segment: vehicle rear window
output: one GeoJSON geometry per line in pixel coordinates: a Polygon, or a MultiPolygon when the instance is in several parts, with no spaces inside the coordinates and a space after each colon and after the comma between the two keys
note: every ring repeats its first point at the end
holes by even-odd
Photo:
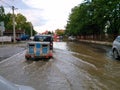
{"type": "Polygon", "coordinates": [[[35,36],[34,39],[34,41],[42,41],[51,42],[52,41],[52,37],[50,36],[35,36]]]}

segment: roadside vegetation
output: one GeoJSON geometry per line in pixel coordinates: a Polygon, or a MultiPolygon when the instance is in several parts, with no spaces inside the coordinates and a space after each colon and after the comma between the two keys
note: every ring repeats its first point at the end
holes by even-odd
{"type": "MultiPolygon", "coordinates": [[[[25,30],[25,34],[30,35],[31,31],[31,27],[32,29],[33,27],[32,23],[27,21],[26,17],[24,16],[20,13],[16,14],[15,15],[15,21],[16,25],[15,23],[16,27],[15,26],[16,30],[25,30]]],[[[13,30],[13,21],[12,20],[13,14],[9,13],[5,14],[5,10],[3,6],[0,6],[0,22],[3,21],[4,21],[5,29],[6,30],[13,30]]],[[[36,32],[35,29],[34,31],[33,29],[33,36],[36,32]]]]}
{"type": "Polygon", "coordinates": [[[98,40],[103,40],[112,41],[116,36],[120,34],[120,1],[118,0],[83,0],[85,1],[77,6],[76,6],[71,10],[71,14],[69,15],[69,19],[68,19],[66,27],[66,32],[64,32],[68,35],[76,36],[81,39],[85,39],[98,40]]]}

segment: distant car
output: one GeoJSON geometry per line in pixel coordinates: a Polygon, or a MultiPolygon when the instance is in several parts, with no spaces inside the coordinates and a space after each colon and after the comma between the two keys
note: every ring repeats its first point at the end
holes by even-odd
{"type": "Polygon", "coordinates": [[[113,56],[115,59],[119,59],[120,57],[120,36],[117,36],[115,40],[113,41],[112,50],[113,56]]]}
{"type": "MultiPolygon", "coordinates": [[[[15,40],[17,41],[21,41],[21,38],[20,37],[16,37],[15,40]]],[[[11,39],[12,43],[14,40],[12,36],[11,39]]]]}
{"type": "Polygon", "coordinates": [[[68,39],[68,40],[72,41],[77,39],[73,36],[69,36],[68,39]]]}
{"type": "Polygon", "coordinates": [[[50,35],[35,35],[33,41],[48,42],[50,42],[50,50],[53,50],[53,37],[50,35]]]}
{"type": "Polygon", "coordinates": [[[55,37],[58,39],[61,37],[59,36],[55,37]]]}
{"type": "Polygon", "coordinates": [[[32,87],[20,85],[15,84],[7,80],[1,76],[0,77],[0,90],[36,90],[32,88],[32,87]]]}
{"type": "Polygon", "coordinates": [[[21,38],[20,37],[16,37],[17,42],[18,41],[21,41],[21,38]]]}
{"type": "Polygon", "coordinates": [[[20,36],[21,40],[29,40],[30,39],[29,35],[23,34],[20,36]]]}
{"type": "Polygon", "coordinates": [[[34,36],[32,36],[31,35],[30,40],[33,40],[34,38],[34,36]]]}

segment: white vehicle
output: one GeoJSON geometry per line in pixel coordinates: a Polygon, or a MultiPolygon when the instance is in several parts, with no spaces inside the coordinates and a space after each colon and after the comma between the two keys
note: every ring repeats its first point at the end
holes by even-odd
{"type": "Polygon", "coordinates": [[[19,85],[12,83],[5,79],[1,76],[0,77],[0,90],[36,90],[31,87],[27,86],[19,85]]]}
{"type": "Polygon", "coordinates": [[[32,36],[31,35],[30,40],[33,40],[34,38],[34,36],[32,36]]]}
{"type": "Polygon", "coordinates": [[[119,59],[120,57],[120,36],[117,36],[115,40],[113,41],[112,52],[113,52],[113,56],[115,59],[119,59]]]}
{"type": "Polygon", "coordinates": [[[72,41],[77,39],[73,36],[69,36],[68,39],[68,40],[72,41]]]}

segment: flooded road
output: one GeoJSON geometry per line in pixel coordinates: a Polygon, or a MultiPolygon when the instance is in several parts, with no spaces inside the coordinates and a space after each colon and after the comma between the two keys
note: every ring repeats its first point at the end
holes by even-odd
{"type": "Polygon", "coordinates": [[[0,46],[0,61],[1,61],[14,55],[15,54],[16,54],[24,50],[25,50],[25,45],[24,47],[20,45],[19,46],[11,45],[2,45],[4,46],[0,46]]]}
{"type": "Polygon", "coordinates": [[[119,90],[120,88],[119,84],[117,83],[120,83],[120,74],[119,76],[120,72],[119,70],[120,68],[120,61],[118,61],[114,59],[113,59],[111,51],[111,47],[101,45],[97,45],[93,44],[85,43],[84,44],[79,42],[77,43],[70,42],[66,45],[69,47],[70,51],[76,52],[78,54],[72,54],[76,57],[82,59],[82,61],[86,62],[94,66],[94,68],[88,67],[85,65],[80,68],[82,68],[89,74],[91,79],[96,86],[97,86],[102,90],[119,90]]]}
{"type": "Polygon", "coordinates": [[[12,56],[12,57],[6,59],[1,62],[0,63],[0,75],[12,82],[17,83],[15,84],[27,85],[31,86],[37,90],[119,90],[120,88],[120,84],[119,86],[120,80],[120,69],[120,61],[114,60],[111,55],[111,47],[104,46],[92,44],[77,42],[54,42],[53,58],[47,61],[43,60],[35,61],[26,61],[24,57],[25,53],[25,50],[12,56]]]}

